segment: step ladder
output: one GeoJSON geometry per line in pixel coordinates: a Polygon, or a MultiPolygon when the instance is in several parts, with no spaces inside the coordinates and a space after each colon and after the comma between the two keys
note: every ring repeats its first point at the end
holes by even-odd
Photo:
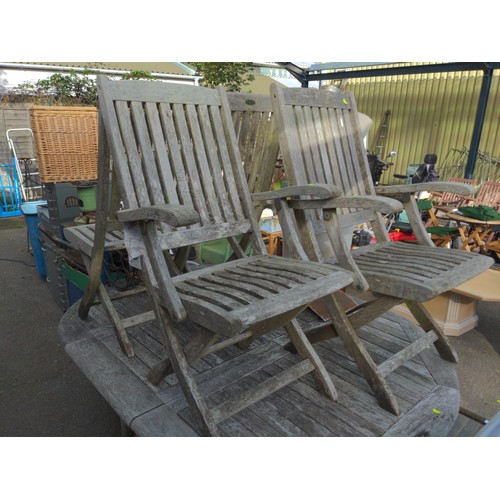
{"type": "Polygon", "coordinates": [[[386,145],[390,121],[391,114],[391,110],[386,110],[383,117],[373,141],[370,150],[373,154],[380,155],[382,158],[382,153],[386,145]]]}

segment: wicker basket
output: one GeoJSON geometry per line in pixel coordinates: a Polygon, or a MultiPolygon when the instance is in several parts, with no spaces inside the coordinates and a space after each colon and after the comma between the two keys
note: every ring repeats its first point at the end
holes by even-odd
{"type": "Polygon", "coordinates": [[[97,137],[97,109],[93,107],[39,106],[34,106],[31,111],[31,123],[35,144],[41,181],[47,183],[85,181],[97,179],[98,142],[97,137]]]}

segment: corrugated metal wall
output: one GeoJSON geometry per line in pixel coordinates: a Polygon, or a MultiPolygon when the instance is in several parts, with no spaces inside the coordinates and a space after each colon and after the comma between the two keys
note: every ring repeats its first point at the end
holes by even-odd
{"type": "MultiPolygon", "coordinates": [[[[394,183],[393,173],[406,174],[407,165],[422,162],[426,153],[436,153],[438,157],[437,169],[444,181],[451,176],[463,177],[474,126],[483,72],[465,72],[352,79],[342,82],[343,88],[354,92],[358,110],[370,116],[374,122],[368,141],[370,147],[386,110],[392,111],[385,148],[383,154],[387,155],[393,149],[397,151],[393,167],[384,173],[381,182],[387,184],[394,183]]],[[[500,165],[494,161],[500,159],[500,71],[495,71],[493,76],[487,110],[479,148],[481,153],[477,163],[474,177],[480,180],[500,180],[500,165]]]]}

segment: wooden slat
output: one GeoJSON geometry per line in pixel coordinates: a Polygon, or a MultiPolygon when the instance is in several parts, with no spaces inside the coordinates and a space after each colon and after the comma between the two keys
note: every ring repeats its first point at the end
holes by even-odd
{"type": "Polygon", "coordinates": [[[149,102],[145,104],[146,117],[151,133],[151,137],[154,148],[154,152],[157,164],[159,178],[161,182],[161,187],[165,195],[167,202],[171,204],[181,204],[176,189],[176,181],[172,174],[172,169],[165,146],[165,138],[162,131],[162,127],[159,114],[159,110],[155,104],[149,102]]]}
{"type": "Polygon", "coordinates": [[[175,126],[172,109],[168,104],[160,103],[160,119],[162,126],[164,135],[166,139],[166,145],[171,163],[171,175],[175,178],[179,202],[184,205],[190,206],[194,206],[188,184],[184,167],[184,162],[181,155],[181,148],[175,132],[175,126]]]}
{"type": "MultiPolygon", "coordinates": [[[[244,378],[250,374],[257,372],[267,365],[287,355],[283,349],[269,343],[267,343],[249,351],[246,351],[236,358],[238,362],[227,365],[222,364],[202,373],[197,376],[196,381],[201,391],[205,396],[209,396],[213,393],[220,391],[226,386],[235,383],[239,380],[244,378]]],[[[158,392],[158,397],[170,406],[173,410],[178,412],[187,406],[186,401],[182,394],[182,389],[176,385],[158,392]]]]}
{"type": "MultiPolygon", "coordinates": [[[[228,195],[233,208],[232,212],[234,213],[237,220],[248,217],[242,206],[242,200],[244,197],[241,193],[248,186],[242,184],[241,179],[237,184],[234,169],[240,169],[243,174],[241,159],[237,151],[232,151],[238,155],[233,159],[227,149],[232,145],[227,143],[224,133],[224,128],[221,117],[221,111],[219,107],[211,106],[209,109],[210,116],[214,124],[214,128],[216,132],[215,138],[220,152],[223,173],[223,177],[228,195]]],[[[246,202],[251,204],[249,198],[246,202]]]]}
{"type": "Polygon", "coordinates": [[[202,95],[197,91],[198,87],[189,85],[172,83],[157,82],[124,80],[125,81],[114,81],[109,85],[108,92],[111,99],[118,101],[136,101],[162,103],[185,104],[217,104],[219,101],[217,91],[210,89],[202,95]]]}
{"type": "MultiPolygon", "coordinates": [[[[212,154],[211,159],[218,163],[218,159],[214,156],[216,153],[210,123],[200,124],[200,119],[202,119],[202,110],[205,109],[205,120],[206,118],[206,108],[199,106],[195,106],[190,105],[186,107],[186,117],[189,128],[190,140],[192,144],[194,157],[193,167],[190,171],[190,175],[193,175],[195,163],[203,193],[195,192],[194,196],[200,195],[200,202],[205,204],[210,210],[212,221],[217,224],[223,222],[223,218],[216,193],[214,183],[221,177],[212,177],[212,172],[210,168],[207,156],[207,152],[212,154]],[[200,126],[205,125],[202,136],[200,126]]],[[[215,171],[218,165],[213,165],[215,171]]],[[[220,188],[218,195],[223,191],[220,188]]]]}
{"type": "Polygon", "coordinates": [[[284,371],[270,379],[249,390],[243,395],[236,400],[223,403],[210,412],[215,422],[219,422],[233,415],[242,409],[256,402],[278,390],[286,385],[312,371],[314,368],[309,360],[305,360],[291,367],[288,371],[284,371]]]}
{"type": "Polygon", "coordinates": [[[328,133],[328,128],[323,125],[321,118],[321,112],[316,108],[312,108],[311,111],[312,116],[311,117],[318,139],[318,145],[320,153],[322,168],[325,181],[324,182],[331,185],[335,184],[332,172],[331,163],[334,159],[330,157],[331,149],[329,147],[330,141],[327,135],[328,133]]]}
{"type": "Polygon", "coordinates": [[[154,205],[161,204],[170,202],[164,197],[162,186],[158,172],[156,168],[156,163],[151,141],[147,127],[144,111],[141,103],[133,102],[130,105],[131,114],[135,130],[136,141],[140,147],[143,169],[142,167],[143,181],[147,187],[149,195],[149,202],[154,205]]]}
{"type": "Polygon", "coordinates": [[[202,224],[209,224],[213,222],[211,215],[207,210],[207,202],[198,171],[192,143],[192,137],[189,129],[186,115],[188,112],[182,104],[174,104],[172,107],[174,120],[178,134],[177,138],[180,143],[186,176],[189,180],[188,184],[194,207],[200,215],[202,224]]]}
{"type": "Polygon", "coordinates": [[[285,311],[287,307],[291,309],[302,305],[306,305],[328,294],[338,290],[346,286],[351,282],[351,278],[348,274],[337,275],[335,280],[330,277],[321,278],[309,283],[294,287],[285,294],[278,296],[272,301],[267,301],[263,304],[259,303],[258,307],[251,305],[241,308],[239,313],[245,325],[250,325],[271,317],[279,310],[285,311]]]}
{"type": "Polygon", "coordinates": [[[225,280],[221,280],[216,276],[211,276],[204,278],[197,279],[197,285],[202,287],[206,290],[215,292],[234,299],[243,304],[248,304],[263,298],[262,296],[257,298],[254,294],[247,293],[247,287],[241,286],[238,284],[229,283],[225,280]]]}
{"type": "Polygon", "coordinates": [[[221,221],[225,222],[235,220],[232,207],[229,201],[222,174],[222,166],[219,159],[219,150],[215,140],[215,135],[217,135],[217,131],[213,129],[208,110],[206,106],[198,106],[199,124],[203,137],[203,146],[206,150],[207,157],[205,162],[200,159],[200,168],[206,177],[203,182],[210,187],[213,183],[213,194],[215,203],[220,203],[220,213],[221,221]]]}
{"type": "Polygon", "coordinates": [[[351,164],[353,166],[352,171],[354,183],[358,188],[360,194],[373,194],[373,188],[370,190],[365,190],[366,185],[365,180],[366,175],[365,166],[367,161],[366,157],[365,150],[361,150],[361,146],[357,126],[354,128],[352,122],[356,120],[354,111],[352,110],[343,110],[342,117],[346,132],[346,149],[349,151],[351,164]]]}
{"type": "Polygon", "coordinates": [[[250,228],[250,222],[246,221],[238,221],[234,222],[229,222],[216,225],[207,225],[204,227],[192,227],[178,231],[173,231],[159,235],[160,242],[163,248],[179,248],[198,243],[220,239],[231,236],[237,236],[249,232],[250,228]]]}
{"type": "Polygon", "coordinates": [[[414,357],[426,347],[432,344],[437,337],[433,331],[429,331],[418,340],[411,344],[400,351],[395,355],[378,366],[380,371],[383,376],[386,376],[404,364],[409,359],[414,357]]]}
{"type": "Polygon", "coordinates": [[[316,139],[310,117],[307,123],[306,109],[299,107],[295,107],[295,119],[298,128],[301,132],[300,136],[302,141],[301,144],[301,150],[306,172],[308,183],[312,184],[317,183],[324,183],[325,181],[322,175],[321,168],[317,156],[317,152],[316,139]]]}
{"type": "Polygon", "coordinates": [[[263,290],[275,293],[279,291],[287,290],[290,287],[286,285],[283,280],[274,280],[269,278],[265,276],[261,273],[249,271],[248,269],[242,270],[236,268],[227,270],[227,274],[224,274],[224,276],[230,276],[234,279],[241,280],[246,280],[253,286],[262,288],[263,290]]]}
{"type": "Polygon", "coordinates": [[[215,287],[210,288],[202,283],[200,284],[195,280],[191,280],[187,283],[181,283],[176,286],[177,289],[183,298],[187,295],[201,299],[202,303],[212,304],[222,309],[230,311],[240,308],[243,304],[239,300],[235,300],[230,296],[224,294],[215,287]]]}
{"type": "Polygon", "coordinates": [[[240,279],[235,283],[235,276],[227,272],[217,273],[217,275],[209,275],[200,279],[204,280],[210,283],[217,283],[228,288],[237,288],[253,295],[258,298],[263,298],[268,297],[273,294],[269,291],[257,285],[255,285],[250,282],[246,282],[240,279]]]}
{"type": "Polygon", "coordinates": [[[146,186],[143,182],[143,175],[140,155],[136,146],[136,142],[129,109],[126,102],[116,102],[116,113],[120,126],[123,142],[120,137],[120,143],[122,143],[127,154],[127,158],[128,168],[123,167],[118,169],[120,173],[120,179],[128,172],[132,181],[133,187],[125,185],[122,189],[122,194],[125,200],[127,208],[135,208],[135,194],[137,202],[140,206],[149,205],[150,201],[146,186]]]}

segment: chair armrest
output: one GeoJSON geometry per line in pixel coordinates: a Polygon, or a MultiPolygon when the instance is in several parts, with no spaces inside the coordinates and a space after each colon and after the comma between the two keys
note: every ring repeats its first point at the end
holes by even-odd
{"type": "Polygon", "coordinates": [[[200,220],[199,215],[193,208],[181,205],[174,205],[164,204],[162,205],[153,205],[153,206],[122,210],[117,212],[117,218],[122,222],[144,221],[151,220],[160,222],[164,222],[173,227],[179,227],[197,224],[200,220]]]}
{"type": "Polygon", "coordinates": [[[322,210],[341,208],[351,208],[368,209],[384,213],[393,213],[403,211],[403,206],[398,200],[386,197],[366,195],[367,196],[354,196],[350,197],[342,196],[326,200],[293,200],[288,202],[289,208],[298,209],[324,209],[322,210]]]}
{"type": "Polygon", "coordinates": [[[256,193],[252,193],[252,201],[260,201],[282,199],[291,197],[312,196],[320,200],[333,198],[338,196],[342,193],[339,188],[333,185],[327,184],[311,184],[307,185],[301,185],[289,187],[271,191],[256,193]]]}
{"type": "Polygon", "coordinates": [[[402,185],[380,186],[375,187],[377,193],[386,196],[392,196],[397,197],[409,193],[414,193],[423,191],[442,192],[448,192],[465,196],[474,194],[475,190],[474,186],[467,184],[456,182],[434,182],[430,183],[422,183],[402,185]]]}

